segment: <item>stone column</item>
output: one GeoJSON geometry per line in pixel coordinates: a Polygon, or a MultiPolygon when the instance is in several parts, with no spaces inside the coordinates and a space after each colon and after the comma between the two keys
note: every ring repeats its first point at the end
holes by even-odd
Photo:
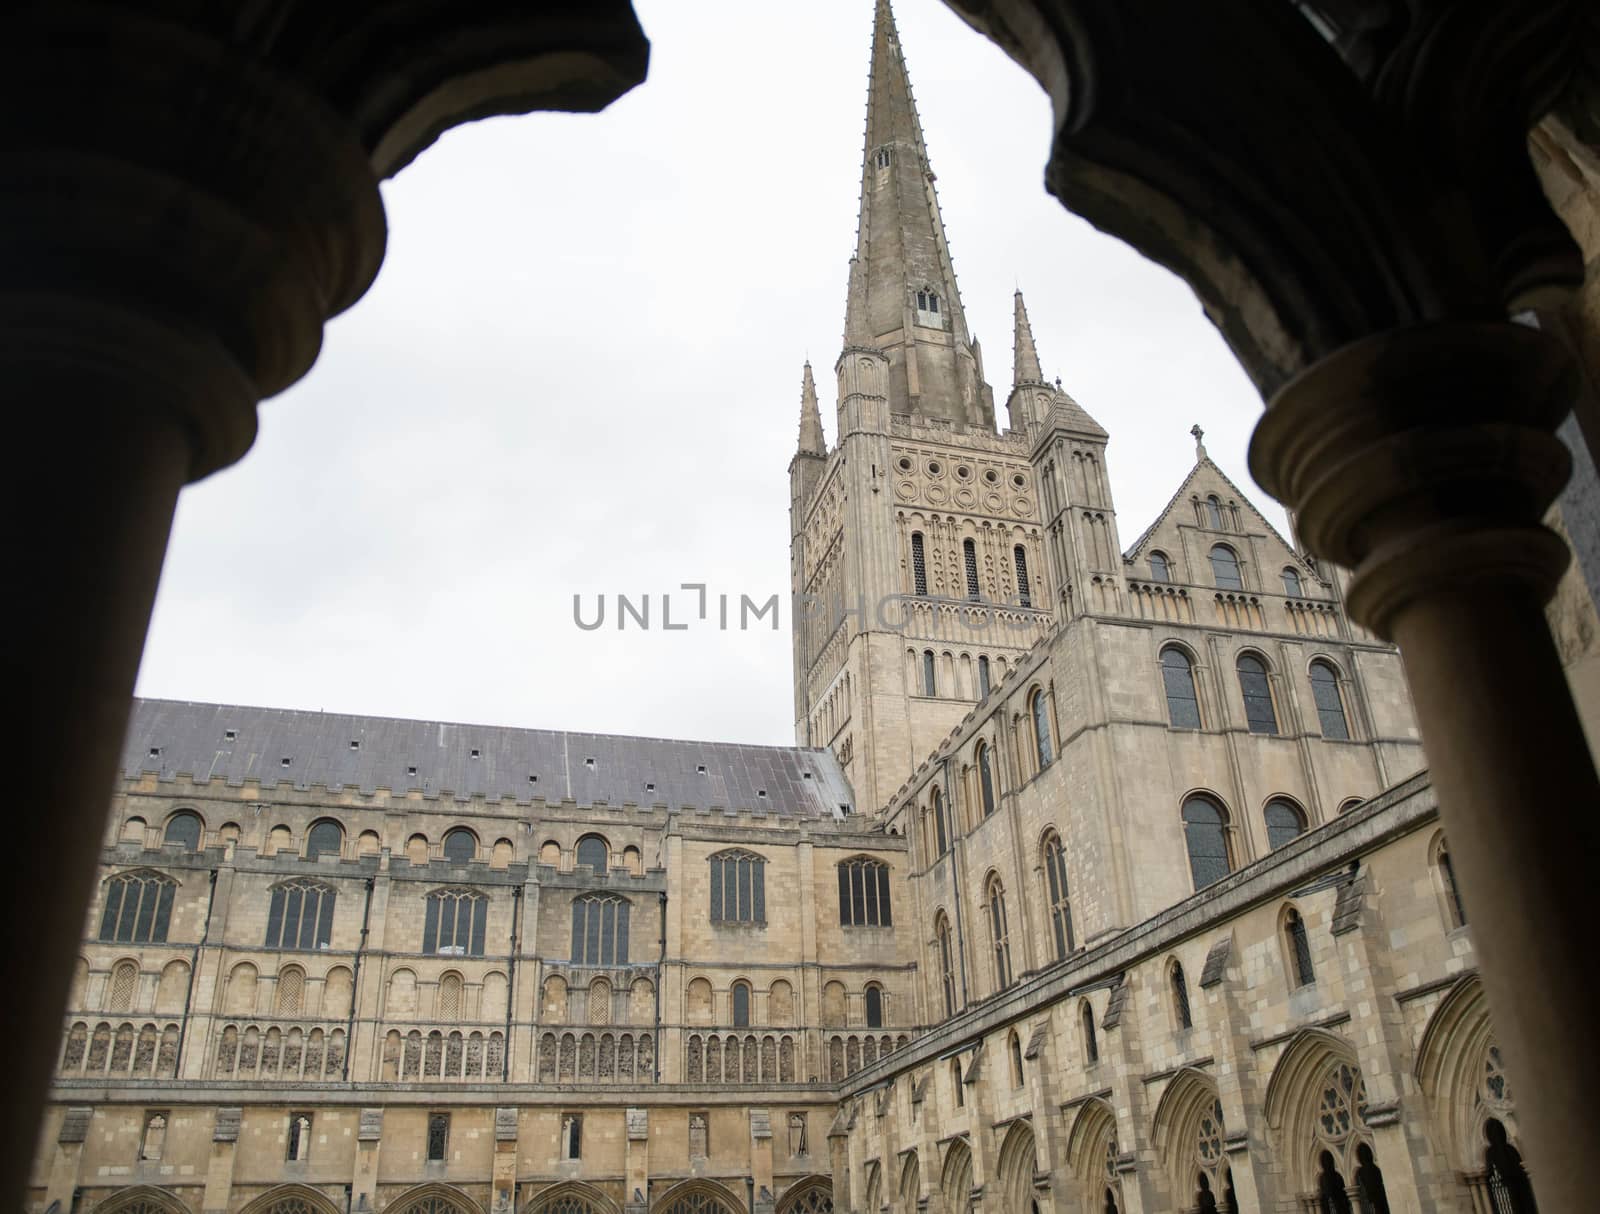
{"type": "Polygon", "coordinates": [[[376,1208],[375,1193],[377,1182],[384,1113],[383,1108],[362,1108],[359,1115],[356,1159],[352,1177],[351,1210],[357,1214],[367,1214],[376,1208]]]}
{"type": "Polygon", "coordinates": [[[644,1214],[648,1211],[649,1173],[649,1112],[645,1108],[631,1107],[626,1110],[626,1127],[627,1135],[625,1165],[625,1214],[644,1214]]]}
{"type": "Polygon", "coordinates": [[[519,1131],[519,1111],[517,1107],[496,1107],[494,1118],[494,1152],[492,1172],[492,1195],[490,1208],[496,1214],[507,1214],[515,1208],[519,1131]]]}
{"type": "Polygon", "coordinates": [[[1276,393],[1251,442],[1251,468],[1264,487],[1296,510],[1309,548],[1353,569],[1350,613],[1401,649],[1479,956],[1486,990],[1514,1086],[1528,1096],[1521,1111],[1545,1209],[1576,1212],[1593,1204],[1588,1176],[1600,1144],[1591,1098],[1600,1087],[1600,1040],[1593,1032],[1596,975],[1570,945],[1593,912],[1594,857],[1600,854],[1600,783],[1542,610],[1569,558],[1564,545],[1540,520],[1568,475],[1569,455],[1554,434],[1573,398],[1574,374],[1559,343],[1531,328],[1504,322],[1422,324],[1354,342],[1310,367],[1276,393]]]}
{"type": "Polygon", "coordinates": [[[752,1214],[772,1214],[775,1207],[775,1190],[773,1160],[773,1135],[769,1108],[750,1108],[748,1112],[750,1139],[750,1164],[754,1187],[754,1200],[752,1214]]]}

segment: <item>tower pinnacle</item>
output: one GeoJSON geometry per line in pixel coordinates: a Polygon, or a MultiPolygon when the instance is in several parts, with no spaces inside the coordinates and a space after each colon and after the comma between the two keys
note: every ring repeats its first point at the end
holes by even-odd
{"type": "Polygon", "coordinates": [[[1022,293],[1019,287],[1014,294],[1014,386],[1045,383],[1043,376],[1022,293]]]}
{"type": "Polygon", "coordinates": [[[822,456],[826,454],[826,446],[823,433],[817,396],[811,365],[808,361],[804,364],[798,449],[803,454],[822,456]]]}

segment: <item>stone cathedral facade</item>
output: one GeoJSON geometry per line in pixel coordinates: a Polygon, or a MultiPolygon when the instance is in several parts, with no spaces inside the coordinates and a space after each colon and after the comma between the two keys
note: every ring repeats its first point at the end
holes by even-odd
{"type": "Polygon", "coordinates": [[[1160,1214],[1195,1211],[1527,1214],[1535,1208],[1508,1089],[1396,653],[1347,619],[1340,577],[1278,534],[1195,438],[1196,463],[1158,518],[1131,537],[1112,496],[1107,431],[1044,370],[1019,292],[1003,429],[979,344],[968,329],[899,39],[884,0],[875,16],[860,212],[837,375],[837,441],[827,445],[811,367],[802,376],[800,439],[791,467],[796,747],[763,747],[588,735],[161,701],[137,704],[62,1036],[54,1102],[37,1141],[30,1214],[816,1214],[1160,1214]]]}

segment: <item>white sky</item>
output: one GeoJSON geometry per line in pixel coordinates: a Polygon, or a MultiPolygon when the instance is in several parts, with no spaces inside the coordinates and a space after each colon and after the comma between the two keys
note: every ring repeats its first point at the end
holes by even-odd
{"type": "MultiPolygon", "coordinates": [[[[649,80],[597,117],[541,114],[457,128],[383,189],[391,231],[385,268],[365,299],[329,326],[321,359],[302,383],[261,407],[261,437],[242,463],[183,493],[138,687],[142,695],[535,727],[769,743],[793,741],[791,654],[786,601],[781,631],[615,631],[579,631],[571,615],[575,592],[592,620],[596,593],[658,598],[687,581],[758,600],[788,593],[788,462],[796,443],[801,362],[812,358],[830,441],[848,259],[854,245],[872,14],[872,0],[811,0],[806,5],[635,0],[653,49],[649,80]]],[[[1108,464],[1125,546],[1154,518],[1193,463],[1192,423],[1205,426],[1209,452],[1280,526],[1283,514],[1248,480],[1243,457],[1260,401],[1184,283],[1066,212],[1041,186],[1050,133],[1048,101],[1030,77],[936,0],[898,0],[897,15],[970,325],[981,340],[1000,418],[1010,382],[1012,289],[1023,286],[1043,366],[1112,433],[1108,464]]],[[[689,595],[678,591],[673,620],[688,618],[689,595]]]]}

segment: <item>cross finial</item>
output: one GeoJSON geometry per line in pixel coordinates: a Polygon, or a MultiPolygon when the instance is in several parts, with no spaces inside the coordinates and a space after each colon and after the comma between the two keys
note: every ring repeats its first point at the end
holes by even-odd
{"type": "Polygon", "coordinates": [[[1207,458],[1207,454],[1203,442],[1204,431],[1198,423],[1191,428],[1190,433],[1195,438],[1197,458],[1207,458]]]}

